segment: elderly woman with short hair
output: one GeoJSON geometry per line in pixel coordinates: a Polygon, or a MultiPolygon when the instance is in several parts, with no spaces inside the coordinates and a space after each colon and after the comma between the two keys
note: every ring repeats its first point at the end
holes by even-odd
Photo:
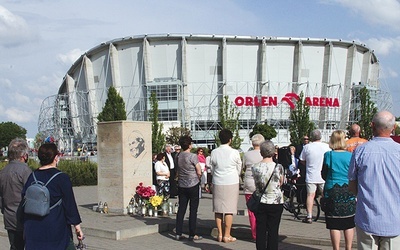
{"type": "Polygon", "coordinates": [[[272,141],[265,141],[260,146],[260,152],[263,158],[261,162],[254,164],[252,168],[253,177],[255,182],[256,190],[261,193],[267,183],[269,184],[262,195],[259,207],[256,213],[256,232],[257,236],[256,241],[256,246],[257,250],[263,249],[276,250],[278,249],[278,235],[280,222],[283,209],[283,196],[280,188],[283,183],[284,177],[284,170],[282,165],[274,162],[273,157],[275,154],[275,147],[272,141]]]}
{"type": "MultiPolygon", "coordinates": [[[[260,144],[266,139],[260,134],[254,134],[251,138],[253,149],[245,153],[243,157],[243,161],[244,181],[244,186],[243,186],[245,197],[246,202],[251,198],[252,194],[255,190],[255,185],[253,176],[251,167],[252,168],[253,164],[260,162],[263,158],[260,152],[260,144]]],[[[251,231],[253,240],[256,240],[256,219],[254,213],[249,210],[248,212],[251,231]]]]}

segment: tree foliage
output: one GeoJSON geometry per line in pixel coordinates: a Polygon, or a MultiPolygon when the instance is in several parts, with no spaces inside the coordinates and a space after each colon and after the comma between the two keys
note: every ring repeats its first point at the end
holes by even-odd
{"type": "Polygon", "coordinates": [[[397,134],[397,136],[400,135],[400,127],[398,126],[397,125],[394,132],[396,136],[397,134]]]}
{"type": "Polygon", "coordinates": [[[166,142],[169,144],[174,145],[178,145],[179,143],[179,138],[182,136],[190,136],[190,131],[188,128],[182,127],[172,127],[167,131],[166,136],[166,142]]]}
{"type": "Polygon", "coordinates": [[[158,121],[159,110],[158,107],[158,100],[157,100],[155,92],[152,92],[150,98],[150,104],[149,119],[152,123],[152,153],[158,153],[162,152],[165,142],[165,136],[162,132],[163,128],[163,124],[158,121]]]}
{"type": "MultiPolygon", "coordinates": [[[[231,101],[230,101],[228,96],[224,96],[223,100],[221,100],[219,107],[219,122],[222,130],[223,129],[228,129],[233,132],[233,136],[231,146],[232,148],[239,149],[242,141],[244,140],[240,138],[239,133],[239,119],[240,113],[234,105],[232,105],[231,101]]],[[[217,145],[221,145],[219,140],[218,135],[215,135],[215,138],[217,145]]]]}
{"type": "Polygon", "coordinates": [[[372,102],[368,89],[365,87],[361,89],[360,88],[359,94],[358,92],[360,103],[360,105],[355,112],[355,113],[360,115],[355,117],[360,117],[358,123],[361,129],[361,137],[362,137],[368,140],[372,138],[373,134],[372,128],[370,125],[374,115],[378,112],[374,102],[372,102]]]}
{"type": "Polygon", "coordinates": [[[116,89],[112,86],[110,86],[108,90],[107,100],[106,101],[102,111],[99,113],[98,118],[97,116],[99,122],[107,121],[111,121],[126,120],[127,118],[125,107],[125,103],[122,97],[117,93],[116,89]]]}
{"type": "Polygon", "coordinates": [[[19,138],[26,139],[26,136],[27,130],[21,126],[17,125],[16,123],[10,122],[4,122],[0,123],[0,149],[4,147],[7,147],[11,141],[12,140],[18,137],[19,138]]]}
{"type": "Polygon", "coordinates": [[[44,137],[41,133],[37,133],[34,140],[34,147],[37,151],[41,145],[42,145],[44,141],[44,137]]]}
{"type": "Polygon", "coordinates": [[[271,139],[276,137],[277,135],[277,133],[275,129],[271,126],[267,124],[256,124],[253,128],[252,132],[250,132],[250,139],[253,135],[258,134],[259,134],[263,135],[266,140],[271,140],[271,139]]]}
{"type": "Polygon", "coordinates": [[[304,135],[309,135],[312,130],[315,129],[315,125],[310,119],[309,115],[310,109],[309,105],[306,104],[303,91],[301,92],[297,101],[294,109],[291,110],[290,115],[290,124],[289,128],[290,136],[290,140],[293,145],[297,145],[302,143],[302,139],[304,135]]]}

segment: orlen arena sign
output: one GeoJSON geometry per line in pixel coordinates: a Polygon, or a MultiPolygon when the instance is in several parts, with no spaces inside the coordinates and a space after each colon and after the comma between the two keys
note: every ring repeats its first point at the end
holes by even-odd
{"type": "MultiPolygon", "coordinates": [[[[234,101],[235,104],[240,107],[243,106],[278,106],[278,96],[237,96],[234,101]]],[[[305,101],[306,105],[312,106],[323,107],[339,107],[339,98],[321,97],[305,97],[305,101]]],[[[284,97],[279,102],[285,102],[289,105],[291,109],[295,109],[295,103],[299,100],[299,96],[295,93],[286,93],[284,97]]]]}

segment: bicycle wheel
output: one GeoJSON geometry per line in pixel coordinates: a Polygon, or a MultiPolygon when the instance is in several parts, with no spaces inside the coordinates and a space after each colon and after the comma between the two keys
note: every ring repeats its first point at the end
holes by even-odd
{"type": "MultiPolygon", "coordinates": [[[[295,210],[294,214],[297,219],[300,220],[306,218],[307,214],[306,204],[304,203],[298,203],[295,210]]],[[[313,221],[317,221],[319,219],[320,215],[320,206],[319,202],[316,197],[314,200],[314,203],[312,211],[313,218],[312,219],[313,221]]]]}
{"type": "Polygon", "coordinates": [[[317,221],[319,219],[320,215],[320,204],[318,199],[316,198],[314,198],[313,214],[313,221],[317,221]]]}

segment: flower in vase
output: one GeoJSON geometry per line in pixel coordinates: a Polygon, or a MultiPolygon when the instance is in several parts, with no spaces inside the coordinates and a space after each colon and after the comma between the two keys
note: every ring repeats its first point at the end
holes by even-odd
{"type": "Polygon", "coordinates": [[[153,207],[157,207],[161,205],[163,201],[163,197],[161,196],[155,195],[151,197],[150,197],[149,201],[150,203],[153,207]]]}

